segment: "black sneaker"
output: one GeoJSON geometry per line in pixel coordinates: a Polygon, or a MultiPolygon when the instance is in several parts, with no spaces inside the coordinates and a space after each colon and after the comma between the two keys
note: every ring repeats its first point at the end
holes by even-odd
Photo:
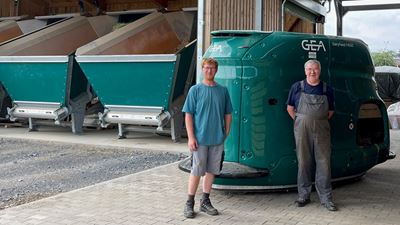
{"type": "Polygon", "coordinates": [[[184,216],[187,218],[193,218],[195,217],[194,206],[194,202],[190,201],[187,201],[184,208],[184,216]]]}
{"type": "Polygon", "coordinates": [[[321,204],[328,210],[331,211],[337,211],[338,209],[336,205],[331,201],[327,201],[327,202],[321,204]]]}
{"type": "Polygon", "coordinates": [[[217,215],[219,214],[217,209],[215,209],[212,205],[210,201],[210,199],[204,199],[204,200],[202,199],[200,203],[200,211],[207,213],[209,215],[217,215]]]}
{"type": "Polygon", "coordinates": [[[300,198],[296,200],[295,203],[297,203],[297,207],[303,207],[311,202],[309,198],[305,199],[300,198]]]}

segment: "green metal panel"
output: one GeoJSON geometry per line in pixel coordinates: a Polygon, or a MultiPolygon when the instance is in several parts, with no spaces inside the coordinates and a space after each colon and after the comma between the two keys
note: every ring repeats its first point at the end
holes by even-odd
{"type": "Polygon", "coordinates": [[[243,71],[241,59],[248,49],[248,48],[265,37],[265,33],[258,33],[239,31],[233,34],[228,31],[226,32],[213,32],[214,37],[212,44],[205,54],[205,57],[212,57],[217,59],[219,63],[218,70],[216,76],[216,81],[222,85],[226,86],[230,94],[233,108],[233,118],[231,132],[225,144],[226,151],[225,152],[225,161],[238,162],[240,153],[239,152],[240,139],[238,138],[240,135],[240,124],[241,118],[240,114],[241,110],[242,80],[242,75],[243,71]]]}
{"type": "Polygon", "coordinates": [[[225,151],[225,159],[229,161],[238,162],[239,153],[238,152],[241,139],[236,138],[240,136],[240,131],[239,127],[240,123],[240,114],[241,84],[242,68],[239,66],[237,66],[240,61],[239,59],[229,59],[225,58],[223,59],[219,58],[218,60],[221,65],[219,65],[217,74],[216,75],[216,81],[220,84],[227,87],[231,98],[233,109],[232,113],[233,117],[230,134],[224,147],[230,151],[225,151]]]}
{"type": "Polygon", "coordinates": [[[373,63],[367,48],[363,42],[341,38],[331,37],[330,43],[331,61],[329,70],[332,78],[332,84],[335,88],[335,97],[337,100],[335,103],[336,110],[332,122],[332,141],[334,144],[334,153],[332,157],[332,175],[334,177],[342,176],[342,174],[350,174],[364,171],[381,162],[381,154],[388,151],[389,147],[389,140],[388,119],[386,113],[382,114],[384,125],[385,139],[381,144],[370,146],[358,146],[356,143],[356,135],[358,115],[358,110],[363,103],[376,103],[382,112],[386,112],[385,105],[381,102],[376,90],[376,85],[372,78],[374,71],[373,63]],[[351,123],[354,123],[355,128],[353,130],[347,129],[351,123]]]}
{"type": "Polygon", "coordinates": [[[176,54],[179,55],[179,64],[177,65],[176,72],[176,76],[175,78],[176,80],[173,92],[173,100],[184,94],[186,84],[187,80],[190,70],[193,58],[194,51],[196,46],[196,41],[194,41],[191,43],[176,54]]]}
{"type": "MultiPolygon", "coordinates": [[[[303,40],[314,40],[313,43],[324,43],[324,46],[328,46],[326,38],[295,35],[288,33],[272,33],[254,46],[243,56],[243,67],[246,68],[243,74],[242,114],[241,135],[241,154],[240,156],[242,164],[249,165],[259,168],[269,168],[270,170],[276,167],[281,158],[293,155],[294,149],[294,139],[286,137],[292,137],[292,122],[286,111],[286,102],[289,88],[294,82],[305,78],[303,66],[309,55],[309,52],[304,50],[302,44],[303,40]],[[297,56],[289,59],[288,53],[297,56]]],[[[324,49],[320,49],[316,54],[322,65],[322,77],[325,81],[329,78],[326,72],[328,60],[327,53],[324,49]]]]}
{"type": "Polygon", "coordinates": [[[80,62],[81,67],[97,95],[99,96],[101,102],[105,105],[147,106],[161,106],[168,110],[168,102],[171,92],[172,79],[174,74],[175,62],[99,62],[80,62]]]}
{"type": "Polygon", "coordinates": [[[352,176],[366,171],[376,164],[385,160],[383,156],[388,154],[389,146],[389,137],[386,111],[376,92],[375,84],[373,80],[373,65],[367,47],[362,41],[318,35],[278,32],[271,33],[223,31],[214,33],[213,41],[206,55],[217,59],[220,67],[216,77],[218,82],[227,86],[230,92],[234,109],[232,131],[226,142],[226,161],[236,162],[256,168],[261,168],[269,170],[269,176],[253,179],[216,179],[216,184],[233,185],[260,185],[264,186],[291,185],[296,185],[297,165],[293,132],[293,123],[286,111],[286,101],[290,87],[294,82],[305,78],[304,71],[304,63],[310,58],[317,58],[322,64],[321,79],[333,87],[336,101],[336,113],[331,122],[332,136],[332,178],[352,176]],[[385,134],[383,142],[378,144],[363,146],[357,144],[357,123],[360,106],[366,103],[374,103],[379,107],[382,114],[383,130],[385,134]],[[349,129],[349,123],[354,123],[355,129],[349,129]]]}
{"type": "Polygon", "coordinates": [[[5,88],[13,101],[27,101],[50,102],[60,103],[65,105],[65,98],[67,78],[68,62],[0,62],[0,79],[5,88]]]}

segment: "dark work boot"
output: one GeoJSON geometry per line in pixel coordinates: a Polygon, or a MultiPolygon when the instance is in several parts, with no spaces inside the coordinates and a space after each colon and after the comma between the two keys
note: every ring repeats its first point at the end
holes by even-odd
{"type": "Polygon", "coordinates": [[[186,201],[184,209],[184,216],[187,218],[193,218],[195,217],[194,206],[194,201],[186,201]]]}
{"type": "Polygon", "coordinates": [[[327,210],[332,211],[337,211],[338,209],[336,205],[331,201],[327,201],[323,203],[321,203],[327,210]]]}
{"type": "Polygon", "coordinates": [[[210,199],[204,199],[204,200],[202,199],[200,203],[200,211],[207,213],[209,215],[217,215],[219,214],[217,209],[214,208],[211,203],[210,199]]]}
{"type": "Polygon", "coordinates": [[[295,202],[297,205],[297,207],[303,207],[311,202],[309,198],[303,199],[304,198],[300,198],[295,201],[295,202]]]}

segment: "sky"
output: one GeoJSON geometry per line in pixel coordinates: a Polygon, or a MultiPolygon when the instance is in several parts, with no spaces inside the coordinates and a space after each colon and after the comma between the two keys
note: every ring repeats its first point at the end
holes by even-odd
{"type": "MultiPolygon", "coordinates": [[[[343,36],[357,38],[363,40],[369,47],[371,52],[390,51],[400,52],[400,9],[396,9],[394,10],[383,10],[361,11],[349,11],[343,18],[343,36]]],[[[336,15],[333,2],[332,1],[331,12],[326,16],[325,30],[325,34],[332,35],[336,35],[336,15]]],[[[359,2],[365,4],[376,3],[400,3],[400,0],[377,0],[373,1],[367,0],[361,1],[352,1],[350,5],[355,5],[359,2]]],[[[350,4],[344,1],[343,5],[348,5],[350,4]]]]}

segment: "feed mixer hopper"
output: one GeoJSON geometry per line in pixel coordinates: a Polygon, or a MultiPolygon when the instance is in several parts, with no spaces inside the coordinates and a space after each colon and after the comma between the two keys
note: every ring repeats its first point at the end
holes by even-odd
{"type": "MultiPolygon", "coordinates": [[[[0,22],[0,43],[5,42],[22,35],[33,31],[34,30],[39,29],[46,26],[46,21],[42,21],[33,19],[20,21],[16,21],[9,19],[0,22]]],[[[12,106],[10,97],[4,89],[0,83],[0,118],[4,120],[7,116],[7,108],[12,106]]]]}
{"type": "Polygon", "coordinates": [[[106,127],[110,124],[118,124],[119,130],[118,134],[119,138],[125,138],[128,131],[148,131],[160,133],[170,133],[174,141],[178,141],[181,135],[183,120],[181,109],[188,89],[192,82],[195,66],[194,59],[195,41],[192,42],[194,17],[191,13],[180,12],[164,13],[155,12],[123,27],[78,49],[76,53],[76,59],[105,108],[99,116],[102,126],[106,127]]]}
{"type": "Polygon", "coordinates": [[[0,44],[0,81],[12,100],[12,108],[7,111],[11,120],[29,119],[29,130],[35,130],[39,124],[50,124],[50,122],[61,125],[72,125],[72,133],[81,133],[87,104],[91,101],[94,95],[86,79],[74,58],[74,53],[77,48],[94,40],[111,31],[117,19],[107,16],[103,16],[88,18],[80,16],[59,21],[43,28],[0,44]]]}

